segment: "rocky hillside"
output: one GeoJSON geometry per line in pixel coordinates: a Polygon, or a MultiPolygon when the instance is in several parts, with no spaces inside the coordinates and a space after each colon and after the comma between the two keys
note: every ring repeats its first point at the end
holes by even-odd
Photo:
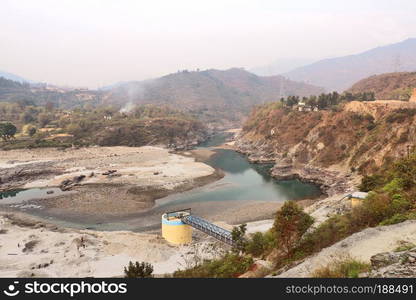
{"type": "MultiPolygon", "coordinates": [[[[276,108],[273,104],[265,105],[254,110],[245,124],[236,144],[240,151],[249,155],[250,159],[254,161],[272,161],[277,163],[273,170],[273,175],[278,178],[286,178],[299,177],[306,180],[315,181],[328,189],[335,183],[333,179],[341,172],[344,179],[346,173],[368,174],[376,170],[385,163],[406,155],[408,147],[416,144],[416,109],[407,107],[403,108],[396,106],[390,107],[382,102],[379,110],[361,110],[354,111],[344,109],[332,111],[302,112],[285,108],[276,108]]],[[[342,192],[345,186],[339,186],[330,193],[342,192]]],[[[354,102],[347,105],[368,105],[364,102],[354,102]]]]}
{"type": "Polygon", "coordinates": [[[78,107],[82,107],[87,104],[90,105],[99,105],[101,102],[101,98],[102,92],[89,90],[77,89],[65,89],[57,87],[47,87],[44,85],[33,85],[26,82],[21,82],[10,80],[0,76],[0,102],[18,103],[24,106],[44,106],[48,104],[57,107],[68,109],[78,107]]]}
{"type": "Polygon", "coordinates": [[[329,91],[335,90],[342,91],[349,88],[356,82],[364,78],[377,74],[381,74],[391,72],[409,72],[416,71],[416,38],[412,38],[399,43],[389,45],[372,49],[358,54],[322,60],[306,66],[298,68],[282,75],[296,81],[306,82],[315,85],[324,87],[329,91]]]}
{"type": "Polygon", "coordinates": [[[372,76],[361,80],[353,85],[348,91],[354,93],[371,92],[375,92],[376,99],[393,100],[402,100],[407,101],[411,96],[414,88],[416,88],[416,72],[398,72],[396,73],[390,73],[372,76]]]}
{"type": "Polygon", "coordinates": [[[119,85],[106,93],[105,101],[109,103],[116,103],[121,106],[126,105],[125,110],[136,104],[166,104],[194,115],[211,124],[219,119],[225,124],[239,121],[251,109],[253,105],[277,100],[281,97],[292,95],[305,96],[322,93],[323,89],[312,85],[292,81],[280,76],[261,77],[248,72],[242,69],[235,68],[224,71],[216,70],[196,71],[192,72],[183,71],[152,80],[137,82],[131,82],[119,85]]]}
{"type": "Polygon", "coordinates": [[[119,112],[117,108],[101,107],[72,111],[31,106],[27,107],[14,103],[0,103],[0,122],[10,122],[18,129],[14,140],[0,140],[0,148],[7,149],[21,148],[58,147],[68,147],[72,145],[129,146],[164,145],[174,149],[187,149],[205,140],[211,133],[203,123],[181,112],[165,107],[148,105],[138,106],[129,113],[119,112]]]}

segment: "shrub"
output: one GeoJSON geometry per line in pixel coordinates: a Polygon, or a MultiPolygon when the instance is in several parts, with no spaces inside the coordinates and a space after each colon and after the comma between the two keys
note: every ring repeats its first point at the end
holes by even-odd
{"type": "Polygon", "coordinates": [[[374,123],[369,123],[366,127],[368,131],[369,131],[373,130],[376,126],[376,124],[374,123]]]}
{"type": "Polygon", "coordinates": [[[264,233],[258,232],[254,233],[251,238],[247,243],[245,248],[245,252],[254,256],[257,257],[261,256],[270,251],[276,244],[276,238],[274,234],[270,231],[268,231],[264,233]]]}
{"type": "Polygon", "coordinates": [[[395,214],[391,217],[387,219],[386,219],[379,223],[380,226],[391,225],[400,223],[408,220],[412,220],[416,219],[416,213],[411,212],[409,213],[399,213],[395,214]]]}
{"type": "Polygon", "coordinates": [[[397,224],[403,222],[407,220],[407,216],[404,214],[396,214],[391,217],[379,223],[380,226],[390,225],[397,224]]]}
{"type": "Polygon", "coordinates": [[[395,178],[392,180],[383,187],[383,191],[388,192],[386,193],[392,194],[399,193],[403,191],[403,182],[401,178],[395,178]]]}
{"type": "Polygon", "coordinates": [[[174,272],[173,277],[182,278],[234,278],[239,276],[248,271],[249,267],[253,264],[253,259],[248,256],[241,256],[235,253],[227,253],[224,257],[214,260],[206,260],[202,263],[192,268],[184,270],[179,270],[174,272]]]}
{"type": "Polygon", "coordinates": [[[359,186],[359,190],[362,191],[367,192],[373,190],[374,190],[378,187],[383,183],[383,177],[380,175],[374,174],[376,175],[364,176],[360,185],[359,186]]]}
{"type": "Polygon", "coordinates": [[[321,278],[358,278],[359,273],[368,272],[370,268],[370,265],[364,262],[350,258],[347,258],[343,260],[337,260],[332,262],[326,266],[317,270],[312,273],[312,277],[321,278]]]}
{"type": "Polygon", "coordinates": [[[246,230],[247,225],[245,224],[241,224],[240,226],[236,227],[234,227],[231,233],[232,237],[233,245],[232,250],[237,253],[244,250],[246,245],[246,241],[244,237],[246,230]]]}
{"type": "Polygon", "coordinates": [[[395,252],[399,252],[406,251],[412,249],[416,247],[416,245],[410,242],[402,241],[401,245],[394,249],[393,251],[395,252]]]}
{"type": "Polygon", "coordinates": [[[0,123],[0,136],[4,141],[8,141],[13,138],[17,131],[17,129],[13,124],[9,122],[4,122],[6,123],[0,123]]]}
{"type": "Polygon", "coordinates": [[[405,121],[407,119],[414,116],[416,113],[416,109],[402,108],[404,109],[397,109],[386,118],[386,122],[391,123],[398,122],[396,123],[401,123],[405,121]]]}
{"type": "Polygon", "coordinates": [[[150,263],[142,262],[140,263],[136,261],[134,264],[130,261],[128,267],[124,267],[124,270],[125,278],[151,278],[153,277],[152,272],[153,274],[153,267],[150,263]]]}

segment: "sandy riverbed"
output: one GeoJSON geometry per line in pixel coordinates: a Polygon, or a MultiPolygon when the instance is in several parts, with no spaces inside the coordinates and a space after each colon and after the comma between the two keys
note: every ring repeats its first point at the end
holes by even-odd
{"type": "Polygon", "coordinates": [[[219,179],[222,174],[206,164],[196,161],[192,155],[187,156],[170,153],[167,149],[150,146],[143,147],[95,147],[63,150],[53,149],[44,149],[1,151],[0,156],[0,170],[3,178],[11,178],[10,182],[4,182],[2,186],[26,188],[59,186],[64,180],[70,180],[75,177],[86,176],[72,188],[76,193],[36,201],[36,204],[57,214],[62,213],[76,214],[83,213],[90,215],[118,215],[129,214],[147,209],[154,205],[154,200],[176,192],[184,191],[219,179]],[[108,175],[109,170],[115,171],[108,175]]]}
{"type": "Polygon", "coordinates": [[[173,272],[178,269],[188,266],[195,260],[195,252],[200,257],[210,258],[221,253],[218,249],[218,242],[206,237],[196,238],[194,244],[187,246],[174,246],[170,245],[158,235],[128,232],[129,231],[103,232],[62,228],[42,222],[34,218],[19,214],[7,215],[2,214],[0,218],[0,277],[123,277],[123,268],[131,261],[145,261],[151,263],[154,267],[154,274],[161,275],[173,272]]]}

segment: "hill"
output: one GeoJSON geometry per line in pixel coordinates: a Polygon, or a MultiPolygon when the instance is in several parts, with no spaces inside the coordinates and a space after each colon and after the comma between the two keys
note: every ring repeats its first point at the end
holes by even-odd
{"type": "Polygon", "coordinates": [[[5,72],[0,70],[0,77],[2,77],[9,80],[15,81],[21,83],[35,83],[35,82],[22,77],[11,73],[5,72]]]}
{"type": "Polygon", "coordinates": [[[4,122],[10,122],[16,127],[17,133],[14,139],[10,140],[0,138],[0,148],[5,149],[52,147],[68,147],[72,145],[83,146],[95,145],[106,146],[127,146],[164,145],[177,150],[187,149],[206,139],[208,134],[206,126],[202,123],[180,112],[167,107],[147,105],[137,107],[128,114],[121,112],[116,108],[106,107],[75,109],[71,111],[39,106],[23,106],[18,103],[0,103],[0,125],[4,122]]]}
{"type": "Polygon", "coordinates": [[[291,110],[276,103],[266,104],[255,109],[251,114],[245,124],[237,142],[240,151],[248,153],[250,159],[259,161],[266,160],[276,162],[275,172],[283,172],[280,168],[287,168],[285,172],[292,168],[304,170],[305,167],[342,170],[346,173],[357,171],[361,174],[368,174],[377,170],[386,163],[406,155],[408,148],[416,146],[416,141],[414,135],[416,115],[416,105],[391,105],[385,103],[352,101],[337,109],[306,112],[291,110]]]}
{"type": "Polygon", "coordinates": [[[378,74],[394,72],[403,72],[416,71],[416,37],[402,42],[372,49],[368,51],[354,55],[322,60],[306,66],[298,68],[283,75],[292,80],[310,83],[310,84],[324,87],[329,91],[335,90],[342,91],[350,87],[356,82],[367,77],[378,74]]]}
{"type": "Polygon", "coordinates": [[[0,77],[0,102],[18,103],[24,105],[43,106],[47,104],[51,104],[56,107],[69,109],[68,108],[82,107],[87,104],[96,105],[101,103],[102,92],[82,89],[65,89],[57,87],[49,87],[45,85],[32,85],[26,82],[22,83],[0,77]]]}
{"type": "Polygon", "coordinates": [[[354,93],[371,92],[375,92],[376,99],[393,100],[403,100],[407,101],[410,97],[414,88],[416,88],[416,72],[398,72],[396,73],[390,73],[372,76],[361,80],[353,85],[348,91],[354,93]]]}
{"type": "Polygon", "coordinates": [[[266,102],[275,101],[281,97],[292,95],[305,96],[322,93],[323,89],[312,85],[292,81],[280,76],[261,77],[241,69],[235,68],[223,71],[218,70],[194,71],[183,71],[151,80],[123,84],[109,91],[104,98],[107,103],[116,103],[120,105],[127,105],[124,109],[140,104],[168,105],[192,114],[210,123],[220,119],[223,125],[239,121],[250,109],[254,105],[266,102]]]}

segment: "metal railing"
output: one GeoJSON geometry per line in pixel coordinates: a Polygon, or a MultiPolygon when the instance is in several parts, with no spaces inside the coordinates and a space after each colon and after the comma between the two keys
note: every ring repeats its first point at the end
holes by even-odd
{"type": "Polygon", "coordinates": [[[232,246],[233,245],[233,241],[231,232],[213,224],[199,217],[192,215],[188,215],[181,217],[182,222],[195,228],[219,240],[232,246]]]}

